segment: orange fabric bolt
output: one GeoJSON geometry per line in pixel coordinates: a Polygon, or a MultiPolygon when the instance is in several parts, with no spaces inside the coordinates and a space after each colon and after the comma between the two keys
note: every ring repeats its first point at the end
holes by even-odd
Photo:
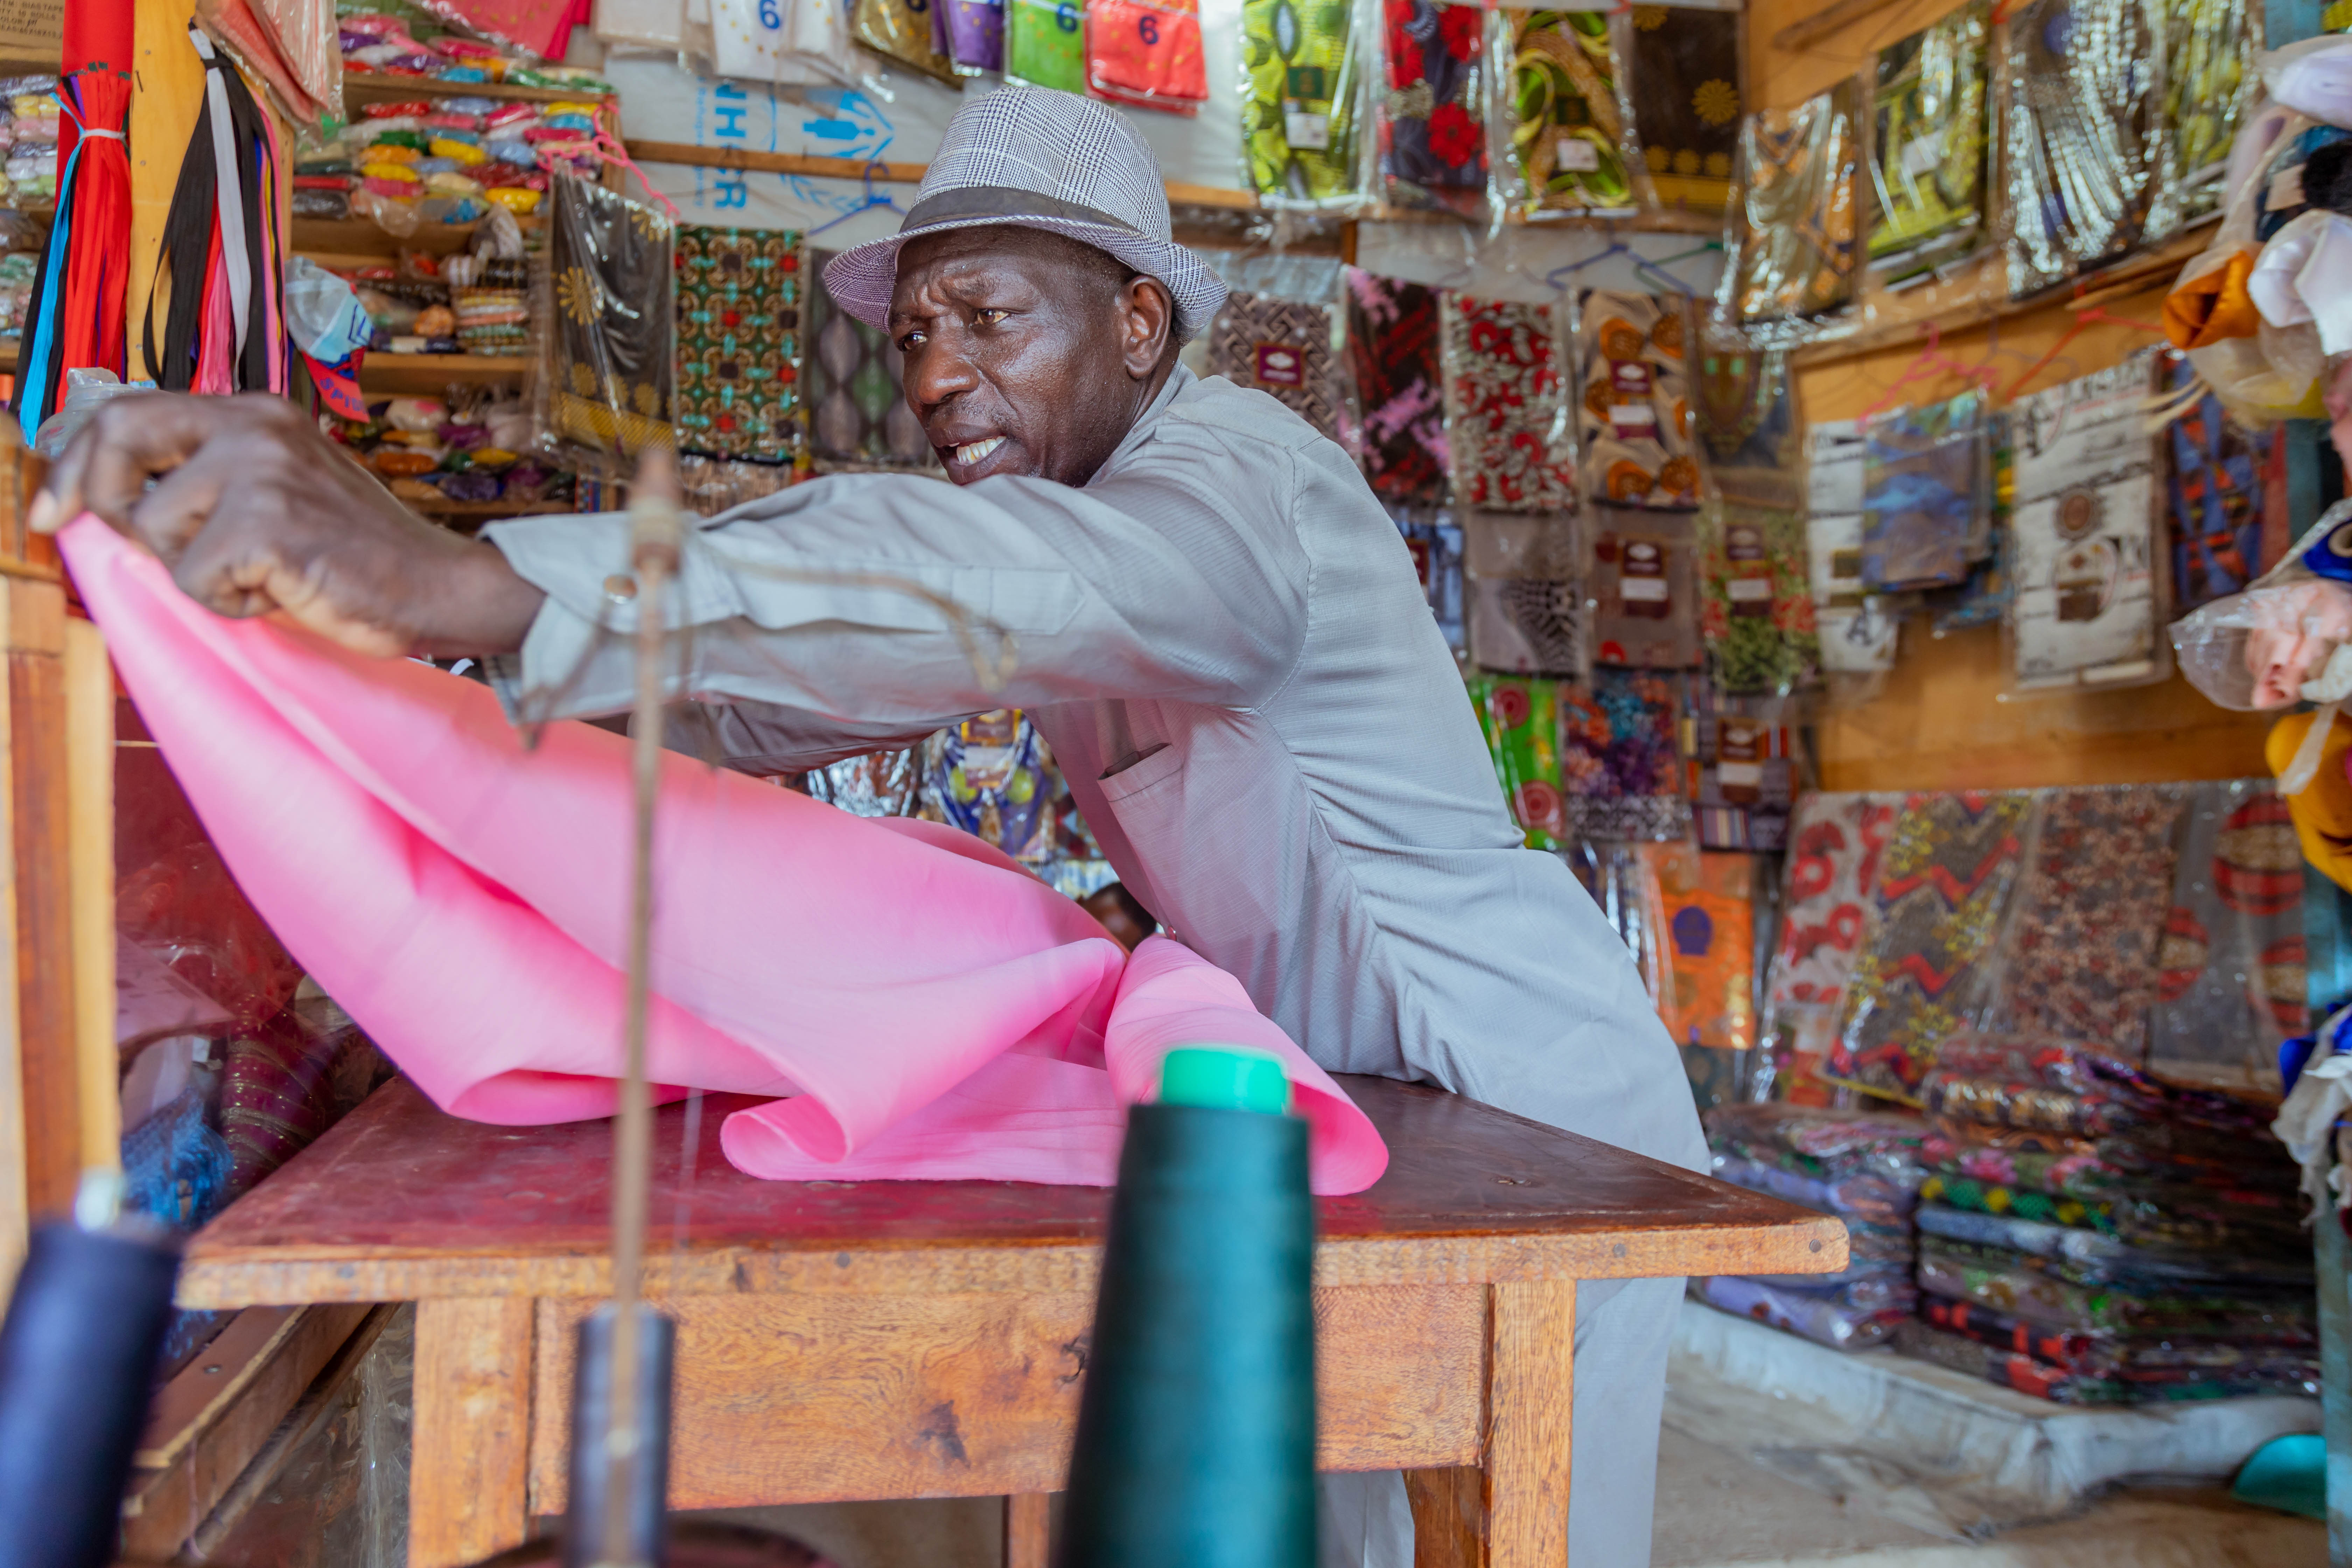
{"type": "MultiPolygon", "coordinates": [[[[2347,774],[2347,752],[2352,752],[2352,720],[2341,714],[2323,745],[2319,767],[2311,783],[2299,795],[2284,796],[2305,858],[2317,869],[2348,891],[2352,891],[2352,777],[2347,774]]],[[[2315,717],[2309,711],[2284,716],[2274,724],[2266,739],[2266,761],[2273,776],[2286,770],[2315,717]]]]}
{"type": "Polygon", "coordinates": [[[2179,284],[2163,301],[2162,318],[2167,336],[2177,348],[2186,350],[2207,347],[2234,338],[2256,335],[2262,320],[2246,285],[2257,258],[2253,251],[2240,251],[2228,258],[2222,265],[2179,284]]]}

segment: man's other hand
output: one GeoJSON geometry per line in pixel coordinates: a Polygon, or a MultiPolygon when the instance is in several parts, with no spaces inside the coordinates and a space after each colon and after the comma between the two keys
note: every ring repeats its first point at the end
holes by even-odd
{"type": "Polygon", "coordinates": [[[516,574],[495,546],[461,538],[415,515],[325,437],[295,405],[273,395],[208,396],[155,394],[119,397],[100,408],[53,466],[27,517],[34,529],[50,532],[87,510],[161,557],[189,596],[226,616],[278,613],[348,647],[374,656],[494,654],[517,649],[544,595],[516,574]]]}

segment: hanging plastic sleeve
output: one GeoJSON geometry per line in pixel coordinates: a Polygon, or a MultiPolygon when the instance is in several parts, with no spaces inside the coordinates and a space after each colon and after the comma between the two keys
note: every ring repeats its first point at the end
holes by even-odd
{"type": "Polygon", "coordinates": [[[226,87],[220,74],[226,67],[215,51],[208,36],[192,26],[188,36],[205,66],[206,89],[216,171],[215,198],[222,257],[227,278],[235,335],[233,360],[241,359],[249,331],[249,301],[252,289],[251,258],[247,249],[243,216],[242,174],[236,154],[226,87]]]}
{"type": "Polygon", "coordinates": [[[2279,776],[2277,786],[2281,795],[2296,795],[2309,786],[2317,773],[2326,741],[2343,704],[2342,700],[2326,702],[2315,712],[2313,721],[2286,769],[2279,776]]]}

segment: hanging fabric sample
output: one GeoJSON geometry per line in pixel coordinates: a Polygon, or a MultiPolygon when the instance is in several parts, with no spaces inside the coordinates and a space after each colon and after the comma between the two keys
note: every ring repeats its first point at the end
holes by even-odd
{"type": "Polygon", "coordinates": [[[1898,623],[1887,601],[1869,592],[1863,569],[1867,451],[1860,420],[1818,423],[1808,429],[1806,536],[1821,664],[1826,675],[1871,677],[1894,668],[1898,623]]]}
{"type": "Polygon", "coordinates": [[[1082,0],[1006,0],[1005,81],[1079,93],[1086,89],[1082,0]]]}
{"type": "Polygon", "coordinates": [[[2158,948],[2175,879],[2175,839],[2189,801],[2185,786],[2127,785],[2050,791],[2009,932],[1997,1029],[2071,1040],[2137,1063],[2147,1052],[2149,1010],[2158,996],[2158,948]]]}
{"type": "Polygon", "coordinates": [[[1244,0],[1242,10],[1244,143],[1251,185],[1262,197],[1309,205],[1352,201],[1361,195],[1357,132],[1366,86],[1354,42],[1354,20],[1349,8],[1328,0],[1244,0]]]}
{"type": "Polygon", "coordinates": [[[1093,96],[1110,101],[1168,112],[1192,115],[1209,96],[1198,0],[1087,0],[1087,87],[1093,96]]]}
{"type": "MultiPolygon", "coordinates": [[[[935,34],[944,33],[947,52],[959,73],[967,76],[1003,70],[1004,7],[1002,0],[935,0],[935,34]]],[[[935,35],[935,49],[940,42],[935,35]]]]}
{"type": "Polygon", "coordinates": [[[1559,688],[1554,681],[1473,675],[1468,681],[1469,697],[1476,709],[1505,798],[1529,849],[1559,849],[1569,832],[1563,810],[1559,752],[1559,688]]]}
{"type": "MultiPolygon", "coordinates": [[[[2175,616],[2243,589],[2273,563],[2263,556],[2263,497],[2257,440],[2233,425],[2219,397],[2209,392],[2167,427],[2166,493],[2170,523],[2172,609],[2175,616]]],[[[2172,360],[2165,376],[2168,389],[2186,388],[2197,373],[2183,357],[2172,360]]]]}
{"type": "Polygon", "coordinates": [[[1742,694],[1786,695],[1811,682],[1819,664],[1819,642],[1810,576],[1806,520],[1799,513],[1717,500],[1699,514],[1703,593],[1700,625],[1717,679],[1727,691],[1742,694]]]}
{"type": "Polygon", "coordinates": [[[1465,506],[1505,510],[1569,510],[1575,505],[1575,473],[1555,311],[1549,305],[1479,300],[1448,291],[1444,297],[1443,357],[1445,375],[1447,443],[1452,460],[1454,499],[1465,506]]]}
{"type": "Polygon", "coordinates": [[[1597,669],[1589,687],[1559,687],[1559,766],[1566,837],[1575,840],[1676,840],[1690,836],[1691,819],[1678,733],[1682,698],[1680,677],[1640,671],[1597,669]]]}
{"type": "Polygon", "coordinates": [[[679,446],[688,452],[789,463],[801,445],[802,290],[805,282],[798,232],[688,226],[677,232],[678,348],[677,356],[679,446]]]}
{"type": "Polygon", "coordinates": [[[1793,507],[1799,504],[1800,438],[1788,350],[1707,345],[1699,350],[1695,383],[1696,435],[1709,479],[1724,498],[1765,506],[1793,507]]]}
{"type": "Polygon", "coordinates": [[[2000,26],[2007,39],[2003,88],[2003,175],[2009,231],[2006,243],[2008,285],[2011,297],[2023,297],[2116,259],[2138,242],[2148,215],[2158,165],[2158,72],[2150,68],[2158,53],[2150,0],[2028,0],[2010,12],[2000,26]]]}
{"type": "MultiPolygon", "coordinates": [[[[250,391],[287,392],[291,354],[282,319],[284,237],[277,226],[281,165],[276,132],[241,78],[201,32],[191,31],[190,40],[205,61],[205,89],[165,222],[157,274],[171,273],[160,346],[152,296],[142,325],[142,356],[151,377],[164,390],[217,394],[250,391]]],[[[44,374],[40,324],[37,321],[26,381],[44,374]]]]}
{"type": "Polygon", "coordinates": [[[1402,537],[1434,620],[1449,648],[1458,656],[1466,649],[1465,555],[1464,531],[1446,510],[1426,513],[1409,506],[1390,505],[1386,508],[1402,537]]]}
{"type": "Polygon", "coordinates": [[[1889,283],[1923,276],[1974,251],[1984,237],[1986,156],[1989,140],[1987,47],[1990,9],[1984,0],[1974,0],[1941,21],[1880,51],[1875,69],[1875,134],[1872,169],[1878,216],[1867,244],[1871,263],[1889,283]]]}
{"type": "Polygon", "coordinates": [[[1378,163],[1384,200],[1400,206],[1440,208],[1470,216],[1482,205],[1487,169],[1484,111],[1486,12],[1477,5],[1444,4],[1437,0],[1387,0],[1383,12],[1384,93],[1377,100],[1378,163]]]}
{"type": "Polygon", "coordinates": [[[1686,514],[1651,513],[1597,506],[1583,521],[1588,563],[1585,574],[1592,616],[1593,658],[1601,664],[1675,669],[1695,668],[1701,661],[1698,553],[1695,520],[1686,514]]]}
{"type": "Polygon", "coordinates": [[[2165,84],[2162,140],[2157,185],[2147,227],[2149,239],[2163,239],[2219,208],[2226,198],[2225,179],[2232,148],[2260,81],[2252,59],[2258,42],[2253,11],[2246,0],[2159,0],[2164,43],[2163,78],[2165,84]]]}
{"type": "Polygon", "coordinates": [[[1657,1009],[1677,1044],[1744,1050],[1757,1043],[1754,996],[1755,911],[1753,892],[1756,861],[1747,854],[1704,851],[1687,842],[1644,845],[1640,851],[1645,869],[1656,881],[1665,938],[1666,976],[1657,1009]]]}
{"type": "Polygon", "coordinates": [[[806,258],[808,341],[805,383],[811,450],[821,466],[832,468],[936,468],[939,460],[921,426],[906,403],[903,386],[904,357],[889,336],[834,308],[821,279],[832,253],[813,250],[806,258]]]}
{"type": "Polygon", "coordinates": [[[1792,341],[1816,330],[1805,325],[1852,302],[1858,247],[1854,175],[1859,146],[1854,89],[1849,81],[1790,110],[1762,110],[1745,119],[1740,136],[1744,220],[1738,256],[1725,276],[1728,315],[1753,334],[1765,331],[1792,341]]]}
{"type": "Polygon", "coordinates": [[[1580,678],[1588,666],[1582,634],[1583,595],[1577,574],[1577,554],[1572,521],[1565,515],[1471,512],[1464,521],[1469,652],[1480,667],[1503,673],[1580,678]]]}
{"type": "Polygon", "coordinates": [[[2152,1016],[2148,1067],[2173,1078],[2278,1092],[2278,1042],[2308,1030],[2303,858],[2288,805],[2267,779],[2195,784],[2157,959],[2157,995],[2152,1016]]]}
{"type": "Polygon", "coordinates": [[[1904,802],[1900,795],[1814,794],[1801,799],[1791,823],[1780,935],[1769,970],[1766,995],[1768,1016],[1798,1009],[1834,1015],[1843,1009],[1846,987],[1870,933],[1881,868],[1904,802]]]}
{"type": "Polygon", "coordinates": [[[1695,790],[1694,813],[1701,847],[1777,852],[1784,849],[1799,778],[1796,731],[1771,712],[1774,704],[1726,695],[1710,679],[1693,680],[1695,790]]]}
{"type": "Polygon", "coordinates": [[[1729,204],[1743,108],[1739,12],[1637,5],[1631,13],[1633,44],[1629,87],[1634,134],[1659,205],[1719,213],[1729,204]]]}
{"type": "Polygon", "coordinates": [[[559,174],[551,180],[552,210],[548,227],[549,300],[537,385],[541,447],[574,470],[623,477],[644,450],[675,447],[677,310],[674,225],[651,208],[578,178],[559,174]]]}
{"type": "Polygon", "coordinates": [[[1874,902],[1874,938],[1853,969],[1846,992],[1840,1038],[1826,1068],[1827,1077],[1870,1094],[1916,1103],[1918,1087],[1945,1037],[1977,1021],[1989,998],[1989,964],[2021,870],[2034,802],[2020,793],[1966,793],[1912,795],[1898,818],[1874,902]]]}
{"type": "Polygon", "coordinates": [[[1579,298],[1575,359],[1580,394],[1579,416],[1584,494],[1620,506],[1689,509],[1698,504],[1698,468],[1692,454],[1690,402],[1685,369],[1688,324],[1686,298],[1586,290],[1579,298]]]}
{"type": "Polygon", "coordinates": [[[1347,352],[1357,395],[1360,424],[1359,462],[1373,492],[1390,500],[1439,502],[1445,498],[1450,462],[1445,429],[1444,383],[1440,353],[1441,299],[1436,289],[1348,268],[1343,270],[1348,303],[1347,352]]]}
{"type": "Polygon", "coordinates": [[[1500,127],[1507,132],[1507,201],[1527,216],[1553,212],[1629,212],[1637,203],[1637,155],[1628,142],[1631,111],[1612,35],[1611,13],[1597,10],[1505,11],[1503,22],[1511,63],[1500,94],[1509,112],[1500,127]]]}
{"type": "Polygon", "coordinates": [[[2011,521],[2014,594],[2010,620],[2012,679],[2020,690],[2137,684],[2163,678],[2168,663],[2156,555],[2155,447],[2143,426],[2139,406],[2150,389],[2152,353],[2143,353],[2105,370],[2032,395],[2011,408],[2015,458],[2014,502],[2011,521]]]}
{"type": "Polygon", "coordinates": [[[1971,562],[1985,553],[1990,526],[1990,477],[1981,395],[1969,392],[1939,404],[1895,411],[1865,423],[1862,580],[1870,590],[1890,593],[1965,583],[1971,562]]]}
{"type": "Polygon", "coordinates": [[[1207,357],[1212,374],[1226,377],[1236,384],[1266,392],[1329,437],[1338,434],[1338,393],[1332,360],[1333,312],[1331,306],[1237,291],[1230,293],[1210,326],[1207,357]]]}
{"type": "MultiPolygon", "coordinates": [[[[56,216],[20,321],[24,331],[13,406],[28,442],[60,399],[65,374],[73,369],[104,369],[122,377],[127,372],[124,314],[131,220],[131,175],[126,140],[132,86],[133,7],[129,0],[78,0],[64,20],[56,216]]],[[[242,213],[233,240],[243,236],[242,213]]]]}
{"type": "Polygon", "coordinates": [[[951,58],[936,46],[928,0],[850,0],[851,30],[856,42],[879,55],[959,89],[962,82],[951,58]]]}
{"type": "MultiPolygon", "coordinates": [[[[721,1146],[739,1169],[770,1179],[994,1179],[1109,1184],[1128,1102],[1150,1099],[1167,1050],[1200,1039],[1234,1041],[1282,1062],[1309,1130],[1310,1182],[1325,1193],[1361,1190],[1386,1163],[1378,1134],[1322,1071],[1251,1006],[1240,985],[1171,942],[1147,942],[1131,960],[1087,912],[985,846],[929,823],[855,817],[796,794],[665,752],[655,906],[650,1076],[672,1096],[687,1087],[777,1097],[730,1115],[721,1146]],[[805,897],[775,898],[777,867],[790,865],[805,897]]],[[[244,889],[311,974],[437,1105],[477,1121],[530,1126],[613,1112],[633,790],[626,740],[583,722],[551,722],[528,749],[487,687],[407,660],[363,658],[270,621],[221,619],[179,594],[161,563],[87,515],[58,542],[128,687],[244,889]],[[351,899],[351,886],[400,891],[397,897],[351,899]]]]}

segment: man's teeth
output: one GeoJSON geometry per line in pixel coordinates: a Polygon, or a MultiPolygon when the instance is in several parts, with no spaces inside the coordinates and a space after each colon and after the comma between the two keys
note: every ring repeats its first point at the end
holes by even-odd
{"type": "Polygon", "coordinates": [[[1005,437],[1000,436],[961,445],[954,448],[955,459],[961,464],[968,466],[976,464],[985,459],[1004,443],[1005,437]]]}

